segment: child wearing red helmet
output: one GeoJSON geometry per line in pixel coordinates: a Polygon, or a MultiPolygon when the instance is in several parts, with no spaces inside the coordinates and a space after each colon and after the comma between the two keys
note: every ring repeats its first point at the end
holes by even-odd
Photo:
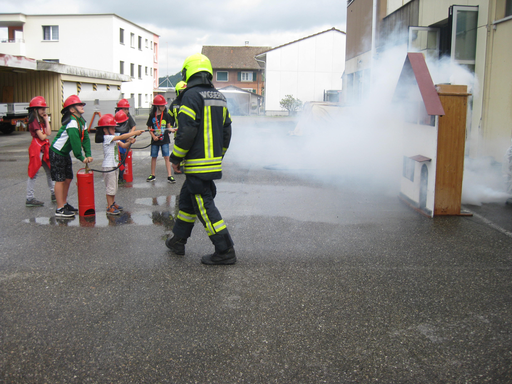
{"type": "MultiPolygon", "coordinates": [[[[115,117],[119,111],[123,111],[127,115],[127,120],[122,124],[118,124],[116,129],[116,133],[121,134],[132,132],[136,130],[136,124],[135,119],[131,116],[130,111],[130,105],[128,100],[123,98],[117,104],[115,110],[115,117]]],[[[119,183],[124,183],[124,166],[119,167],[119,183]]],[[[127,151],[121,146],[119,146],[119,152],[122,157],[127,151]]]]}
{"type": "Polygon", "coordinates": [[[76,158],[85,164],[92,163],[90,140],[85,119],[83,118],[85,102],[83,104],[77,95],[71,95],[65,101],[61,112],[63,116],[61,120],[62,125],[50,147],[49,155],[50,159],[52,180],[55,181],[55,194],[57,202],[56,217],[67,218],[74,218],[75,214],[79,210],[68,204],[67,199],[70,185],[73,178],[72,163],[70,155],[71,150],[76,158]],[[85,156],[81,153],[83,148],[85,156]]]}
{"type": "Polygon", "coordinates": [[[170,141],[169,132],[174,132],[177,130],[171,127],[171,117],[167,111],[165,98],[161,95],[156,95],[153,101],[153,106],[147,121],[147,127],[152,137],[151,146],[151,173],[146,181],[151,182],[156,179],[155,173],[158,154],[161,147],[162,157],[164,158],[168,176],[168,183],[175,183],[169,158],[169,145],[170,141]]]}
{"type": "Polygon", "coordinates": [[[28,109],[29,113],[28,121],[29,123],[29,131],[33,138],[29,150],[29,160],[27,185],[26,204],[27,207],[43,206],[44,203],[35,199],[34,194],[35,181],[39,170],[42,166],[45,171],[47,178],[47,183],[51,193],[51,200],[56,202],[54,191],[54,183],[51,178],[49,154],[49,149],[50,143],[48,139],[51,133],[51,127],[49,122],[49,118],[46,112],[47,105],[45,99],[41,96],[36,96],[30,101],[28,109]]]}
{"type": "MultiPolygon", "coordinates": [[[[143,131],[139,130],[130,132],[116,136],[115,132],[117,124],[116,120],[112,114],[105,114],[100,118],[96,132],[95,139],[95,143],[103,143],[103,148],[104,158],[102,166],[104,171],[103,176],[106,188],[107,211],[106,212],[107,215],[119,215],[123,208],[114,202],[118,187],[118,145],[125,148],[136,141],[132,136],[139,136],[143,131]]],[[[126,117],[125,113],[121,111],[116,114],[116,118],[120,119],[122,114],[126,117]]]]}

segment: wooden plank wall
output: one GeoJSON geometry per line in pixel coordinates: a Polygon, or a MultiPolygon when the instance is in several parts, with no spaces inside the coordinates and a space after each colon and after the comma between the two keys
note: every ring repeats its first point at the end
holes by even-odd
{"type": "Polygon", "coordinates": [[[464,166],[465,136],[467,108],[467,87],[461,86],[443,85],[442,89],[438,89],[441,102],[445,111],[445,115],[439,117],[438,134],[438,141],[435,196],[434,215],[461,215],[461,198],[464,166]]]}
{"type": "Polygon", "coordinates": [[[0,72],[0,98],[3,92],[1,92],[4,88],[13,90],[13,96],[12,100],[0,102],[28,103],[34,96],[43,96],[49,108],[49,113],[51,114],[52,130],[56,130],[60,129],[61,111],[63,101],[62,98],[61,75],[53,72],[37,71],[28,71],[24,73],[8,72],[0,72]]]}

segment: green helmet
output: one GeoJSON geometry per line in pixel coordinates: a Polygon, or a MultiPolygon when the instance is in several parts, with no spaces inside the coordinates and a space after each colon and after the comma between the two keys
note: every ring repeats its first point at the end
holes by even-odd
{"type": "Polygon", "coordinates": [[[183,81],[188,82],[189,79],[193,74],[204,71],[209,73],[213,78],[213,72],[211,63],[209,59],[203,54],[197,53],[186,58],[183,65],[182,74],[183,81]]]}
{"type": "Polygon", "coordinates": [[[182,90],[186,89],[187,85],[184,81],[181,81],[177,83],[175,87],[176,95],[178,95],[180,94],[182,90]]]}

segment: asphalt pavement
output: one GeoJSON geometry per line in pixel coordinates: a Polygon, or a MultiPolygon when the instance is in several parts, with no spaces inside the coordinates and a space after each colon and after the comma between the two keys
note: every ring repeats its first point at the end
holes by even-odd
{"type": "MultiPolygon", "coordinates": [[[[216,203],[234,239],[238,262],[232,266],[204,266],[199,259],[213,249],[202,226],[196,225],[183,258],[170,253],[164,243],[174,223],[183,175],[177,175],[175,184],[167,183],[164,162],[159,158],[155,183],[145,182],[150,170],[149,148],[133,150],[133,182],[121,185],[115,200],[126,209],[120,217],[107,217],[103,179],[94,173],[95,216],[56,220],[42,169],[37,180],[36,197],[46,203],[42,208],[25,208],[29,134],[23,131],[0,136],[0,383],[496,383],[512,383],[512,206],[488,203],[480,207],[467,206],[474,216],[427,218],[404,205],[393,192],[384,194],[348,183],[333,185],[315,180],[313,168],[285,170],[268,163],[244,141],[237,138],[237,132],[250,129],[271,139],[273,135],[285,135],[294,122],[283,118],[234,118],[234,139],[223,164],[224,178],[218,182],[216,203]],[[245,162],[232,155],[245,151],[247,158],[258,158],[257,162],[245,162]]],[[[93,168],[101,168],[101,146],[93,143],[93,168]]],[[[78,207],[76,182],[72,183],[68,201],[78,207]]],[[[133,145],[139,149],[150,142],[146,133],[133,145]]],[[[75,174],[83,165],[75,161],[73,167],[75,174]]],[[[136,119],[142,128],[146,118],[136,119]]]]}

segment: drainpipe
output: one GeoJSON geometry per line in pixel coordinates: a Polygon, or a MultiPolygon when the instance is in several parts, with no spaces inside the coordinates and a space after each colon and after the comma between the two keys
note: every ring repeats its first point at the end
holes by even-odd
{"type": "Polygon", "coordinates": [[[370,79],[372,85],[373,83],[373,73],[374,63],[376,52],[376,38],[377,16],[377,6],[378,0],[373,0],[372,19],[372,23],[371,44],[371,61],[370,68],[371,68],[370,75],[370,79]]]}

